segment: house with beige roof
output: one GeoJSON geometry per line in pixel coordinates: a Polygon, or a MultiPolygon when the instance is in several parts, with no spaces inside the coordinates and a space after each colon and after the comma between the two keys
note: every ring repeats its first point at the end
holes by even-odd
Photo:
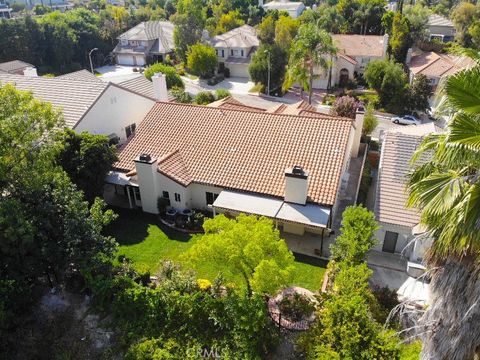
{"type": "Polygon", "coordinates": [[[0,73],[7,73],[19,75],[32,76],[37,76],[37,71],[35,66],[26,62],[19,60],[15,60],[11,61],[0,63],[0,73]]]}
{"type": "Polygon", "coordinates": [[[433,87],[435,88],[443,79],[460,71],[475,66],[475,61],[467,57],[448,54],[442,54],[431,51],[429,52],[425,52],[412,56],[408,64],[410,72],[410,82],[413,82],[416,76],[421,74],[426,76],[430,80],[433,87]]]}
{"type": "Polygon", "coordinates": [[[447,42],[454,41],[455,33],[455,28],[453,23],[449,19],[437,14],[433,14],[429,16],[427,24],[429,40],[437,40],[443,42],[447,42]]]}
{"type": "Polygon", "coordinates": [[[218,59],[218,72],[222,74],[227,67],[230,71],[230,76],[233,77],[249,78],[248,68],[253,54],[257,49],[259,45],[259,40],[256,34],[256,30],[252,27],[248,25],[244,25],[226,33],[213,37],[209,42],[215,49],[218,59]]]}
{"type": "MultiPolygon", "coordinates": [[[[382,144],[375,198],[374,212],[381,228],[376,232],[379,243],[374,250],[390,253],[402,254],[409,259],[408,265],[412,273],[423,269],[421,265],[426,249],[431,245],[431,240],[420,235],[425,232],[420,224],[420,215],[416,209],[407,207],[408,194],[406,187],[408,174],[412,169],[411,158],[421,143],[424,137],[430,134],[442,132],[434,123],[430,123],[417,126],[408,126],[385,132],[382,144]],[[419,240],[412,242],[415,238],[419,240]]],[[[424,156],[419,163],[428,159],[424,156]]]]}
{"type": "Polygon", "coordinates": [[[106,180],[107,184],[105,197],[118,201],[121,196],[131,208],[140,207],[144,212],[159,214],[157,203],[160,197],[169,202],[171,208],[178,212],[191,209],[198,209],[235,216],[240,213],[255,214],[273,219],[279,228],[286,232],[302,235],[306,232],[317,234],[320,240],[329,235],[333,217],[339,204],[341,186],[345,179],[351,158],[358,157],[363,117],[360,112],[355,120],[324,115],[315,112],[303,103],[292,104],[278,112],[245,106],[237,101],[227,99],[216,106],[202,106],[187,104],[157,102],[138,127],[136,133],[119,151],[119,160],[106,180]]]}
{"type": "Polygon", "coordinates": [[[338,50],[337,55],[329,59],[332,63],[330,72],[319,68],[314,71],[318,77],[313,81],[313,87],[317,89],[327,89],[329,86],[329,81],[331,86],[345,86],[350,81],[354,80],[355,76],[363,73],[367,64],[373,60],[381,60],[386,59],[388,43],[388,35],[379,36],[375,35],[357,35],[333,34],[332,37],[334,44],[338,50]]]}
{"type": "Polygon", "coordinates": [[[118,64],[123,65],[140,66],[144,66],[150,63],[161,62],[165,61],[165,56],[173,53],[174,49],[173,32],[174,26],[171,22],[165,21],[147,21],[139,24],[122,34],[117,39],[120,41],[113,51],[118,64]]]}
{"type": "Polygon", "coordinates": [[[168,101],[165,76],[154,76],[154,85],[163,90],[153,91],[144,90],[137,84],[115,84],[103,81],[84,70],[55,78],[37,77],[31,77],[0,72],[0,84],[12,83],[18,90],[31,91],[35,98],[51,103],[54,107],[62,111],[66,126],[79,132],[85,131],[95,134],[101,134],[109,136],[113,142],[123,142],[134,133],[135,129],[150,110],[158,99],[168,101]]]}

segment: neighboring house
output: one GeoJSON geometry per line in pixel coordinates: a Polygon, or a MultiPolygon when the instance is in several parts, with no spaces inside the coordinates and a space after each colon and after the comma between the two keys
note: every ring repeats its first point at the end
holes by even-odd
{"type": "Polygon", "coordinates": [[[14,60],[8,62],[0,63],[0,72],[19,75],[32,76],[37,76],[37,71],[35,66],[31,64],[18,60],[14,60]]]}
{"type": "Polygon", "coordinates": [[[412,56],[409,63],[410,77],[410,82],[413,82],[416,76],[422,74],[429,78],[434,89],[439,84],[441,80],[460,71],[475,66],[475,61],[467,57],[448,54],[442,54],[434,52],[424,52],[420,54],[412,56]]]}
{"type": "Polygon", "coordinates": [[[438,40],[442,42],[449,42],[454,40],[455,33],[455,29],[453,23],[448,19],[442,16],[435,14],[429,16],[427,25],[428,31],[429,40],[438,40]]]}
{"type": "Polygon", "coordinates": [[[8,4],[3,1],[0,1],[0,19],[10,19],[11,17],[11,13],[13,10],[8,4]]]}
{"type": "Polygon", "coordinates": [[[210,44],[215,48],[218,59],[218,72],[223,73],[225,68],[229,68],[231,77],[236,77],[249,78],[248,68],[253,54],[257,49],[259,45],[259,40],[256,34],[256,30],[252,27],[248,25],[244,25],[225,33],[214,37],[210,40],[210,44]]]}
{"type": "Polygon", "coordinates": [[[163,198],[178,212],[190,209],[199,209],[234,216],[241,213],[270,217],[282,231],[302,235],[306,232],[318,234],[319,244],[330,232],[333,217],[339,202],[342,181],[346,175],[350,159],[358,156],[364,114],[359,114],[355,120],[324,115],[314,111],[302,102],[290,106],[288,111],[302,115],[269,112],[258,108],[245,106],[233,99],[227,99],[213,106],[158,102],[138,127],[136,133],[119,152],[119,160],[107,178],[105,198],[110,202],[122,202],[131,207],[141,207],[145,212],[159,214],[158,199],[163,198]]]}
{"type": "MultiPolygon", "coordinates": [[[[423,269],[421,265],[425,251],[431,243],[429,239],[425,239],[412,242],[414,238],[422,234],[424,230],[419,226],[420,216],[416,209],[408,208],[406,204],[408,196],[406,188],[407,177],[412,168],[410,161],[414,153],[419,146],[424,136],[441,131],[432,123],[416,126],[408,126],[385,132],[382,144],[375,199],[375,214],[381,228],[377,231],[378,244],[375,250],[391,253],[403,254],[409,259],[408,268],[409,272],[414,274],[421,273],[423,269]]],[[[426,161],[425,157],[418,161],[426,161]]]]}
{"type": "Polygon", "coordinates": [[[74,8],[75,4],[71,2],[55,2],[57,3],[52,3],[51,8],[53,11],[57,11],[64,12],[68,10],[70,10],[74,8]]]}
{"type": "Polygon", "coordinates": [[[118,37],[119,42],[113,52],[119,65],[144,66],[149,63],[164,62],[166,54],[172,54],[174,50],[173,32],[174,26],[171,22],[163,21],[147,21],[139,24],[118,37]]]}
{"type": "Polygon", "coordinates": [[[375,35],[356,35],[332,34],[333,41],[338,50],[337,55],[328,60],[332,61],[331,72],[320,69],[316,69],[316,73],[318,78],[314,80],[313,87],[319,89],[327,89],[329,84],[329,78],[331,75],[331,86],[339,85],[344,86],[354,79],[356,74],[363,74],[366,66],[371,60],[381,60],[387,57],[388,35],[379,36],[375,35]]]}
{"type": "MultiPolygon", "coordinates": [[[[62,110],[66,126],[79,132],[86,131],[95,134],[101,134],[109,136],[113,143],[126,141],[128,137],[132,135],[137,127],[155,103],[156,99],[121,85],[103,82],[99,80],[94,76],[83,70],[78,72],[55,78],[35,77],[30,77],[0,73],[0,84],[12,83],[17,89],[31,91],[35,98],[49,102],[56,108],[62,110]]],[[[162,81],[155,78],[157,87],[165,90],[158,91],[160,99],[167,101],[165,77],[162,81]]]]}
{"type": "Polygon", "coordinates": [[[260,0],[259,5],[266,11],[272,10],[283,11],[287,12],[292,18],[296,19],[304,12],[306,8],[303,2],[292,2],[288,0],[274,0],[263,4],[263,0],[260,0]]]}

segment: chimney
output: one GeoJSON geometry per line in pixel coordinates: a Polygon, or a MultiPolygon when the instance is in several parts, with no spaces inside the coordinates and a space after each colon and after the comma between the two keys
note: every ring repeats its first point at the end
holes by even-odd
{"type": "Polygon", "coordinates": [[[308,188],[308,172],[301,167],[296,165],[291,168],[285,169],[285,196],[284,201],[304,205],[306,204],[308,188]]]}
{"type": "Polygon", "coordinates": [[[152,78],[153,87],[156,100],[161,101],[168,101],[168,95],[166,81],[166,76],[162,73],[155,73],[153,77],[152,78]]]}
{"type": "Polygon", "coordinates": [[[148,213],[159,214],[157,203],[158,194],[157,187],[157,160],[153,159],[150,155],[145,153],[140,155],[134,160],[135,164],[142,205],[143,211],[148,213]]]}
{"type": "Polygon", "coordinates": [[[356,112],[355,120],[354,125],[355,128],[354,131],[353,139],[351,151],[351,157],[354,158],[358,157],[359,150],[362,134],[364,118],[364,112],[365,112],[364,108],[358,108],[356,112]]]}
{"type": "Polygon", "coordinates": [[[387,58],[387,54],[389,42],[389,36],[388,34],[384,34],[383,39],[383,58],[385,59],[387,58]]]}

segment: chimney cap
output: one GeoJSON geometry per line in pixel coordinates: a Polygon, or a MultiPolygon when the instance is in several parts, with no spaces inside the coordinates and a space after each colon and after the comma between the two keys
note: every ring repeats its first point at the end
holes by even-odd
{"type": "Polygon", "coordinates": [[[307,171],[302,168],[302,167],[298,165],[295,165],[291,168],[286,169],[285,174],[286,176],[293,177],[302,178],[306,179],[308,176],[309,175],[307,171]]]}
{"type": "Polygon", "coordinates": [[[151,163],[152,161],[151,155],[147,153],[143,153],[138,156],[138,160],[136,161],[146,163],[151,163]]]}

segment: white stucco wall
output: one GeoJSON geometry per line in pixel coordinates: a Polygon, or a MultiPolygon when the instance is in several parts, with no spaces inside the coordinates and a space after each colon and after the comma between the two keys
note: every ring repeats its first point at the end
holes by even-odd
{"type": "Polygon", "coordinates": [[[408,257],[412,250],[412,246],[407,247],[408,242],[413,239],[412,229],[408,227],[400,226],[379,222],[380,228],[377,232],[376,235],[379,241],[377,245],[373,249],[377,251],[382,251],[383,243],[385,236],[386,231],[398,233],[398,236],[396,244],[395,253],[403,253],[404,256],[408,257]]]}
{"type": "Polygon", "coordinates": [[[156,172],[157,191],[156,198],[162,196],[164,190],[165,191],[169,192],[170,205],[174,208],[181,211],[181,210],[188,209],[192,208],[191,203],[191,191],[190,187],[185,187],[166,176],[158,172],[156,172]],[[175,200],[175,193],[180,194],[180,200],[179,202],[175,200]]]}
{"type": "Polygon", "coordinates": [[[111,85],[110,85],[101,96],[80,122],[74,129],[79,132],[83,131],[87,131],[93,134],[99,134],[108,135],[115,133],[122,140],[126,139],[125,127],[134,123],[138,126],[143,119],[153,106],[155,101],[130,92],[111,85]]]}

